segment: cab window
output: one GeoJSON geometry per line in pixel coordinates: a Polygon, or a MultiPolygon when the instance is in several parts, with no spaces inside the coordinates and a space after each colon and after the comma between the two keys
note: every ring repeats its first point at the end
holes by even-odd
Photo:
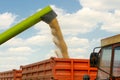
{"type": "Polygon", "coordinates": [[[113,69],[113,76],[118,77],[116,76],[120,76],[120,45],[119,47],[115,47],[114,50],[114,56],[113,69]]]}
{"type": "Polygon", "coordinates": [[[100,59],[100,64],[99,65],[100,69],[104,70],[105,72],[104,72],[100,70],[98,70],[98,78],[101,80],[101,79],[105,79],[109,78],[109,74],[106,74],[109,73],[110,73],[111,59],[112,51],[112,47],[110,46],[111,47],[106,47],[102,48],[102,50],[100,56],[101,56],[100,59]],[[105,73],[106,71],[107,73],[105,73]]]}

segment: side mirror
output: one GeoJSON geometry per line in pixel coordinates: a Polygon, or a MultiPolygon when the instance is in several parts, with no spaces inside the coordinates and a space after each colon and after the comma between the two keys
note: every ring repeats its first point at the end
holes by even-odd
{"type": "Polygon", "coordinates": [[[95,52],[93,52],[92,54],[91,52],[90,59],[90,67],[97,67],[99,63],[99,54],[95,52]]]}

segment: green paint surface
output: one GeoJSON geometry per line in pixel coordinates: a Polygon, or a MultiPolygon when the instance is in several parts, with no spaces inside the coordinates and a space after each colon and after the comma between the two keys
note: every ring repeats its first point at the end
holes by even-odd
{"type": "Polygon", "coordinates": [[[34,25],[40,21],[41,21],[41,17],[48,13],[52,10],[50,6],[48,6],[43,9],[37,12],[31,16],[22,21],[9,29],[4,32],[0,34],[0,45],[12,38],[20,33],[34,25]]]}

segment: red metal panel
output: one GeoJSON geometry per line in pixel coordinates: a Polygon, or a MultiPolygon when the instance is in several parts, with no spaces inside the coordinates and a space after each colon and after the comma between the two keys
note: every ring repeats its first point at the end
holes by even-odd
{"type": "Polygon", "coordinates": [[[21,80],[22,76],[22,71],[20,70],[16,70],[15,69],[8,71],[0,72],[0,80],[21,80]]]}
{"type": "Polygon", "coordinates": [[[28,79],[37,80],[37,79],[44,80],[51,80],[49,79],[54,78],[56,80],[81,80],[83,79],[83,75],[87,74],[90,75],[91,80],[95,79],[97,71],[98,70],[94,68],[90,68],[89,64],[89,60],[85,59],[70,59],[56,58],[53,58],[46,60],[31,64],[25,66],[21,66],[22,72],[22,80],[30,80],[28,79]]]}

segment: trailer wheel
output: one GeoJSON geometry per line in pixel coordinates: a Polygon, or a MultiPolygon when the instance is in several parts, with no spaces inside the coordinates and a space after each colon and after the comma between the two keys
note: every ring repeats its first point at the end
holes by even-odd
{"type": "Polygon", "coordinates": [[[86,75],[83,76],[83,80],[90,80],[90,76],[86,74],[86,75]]]}

